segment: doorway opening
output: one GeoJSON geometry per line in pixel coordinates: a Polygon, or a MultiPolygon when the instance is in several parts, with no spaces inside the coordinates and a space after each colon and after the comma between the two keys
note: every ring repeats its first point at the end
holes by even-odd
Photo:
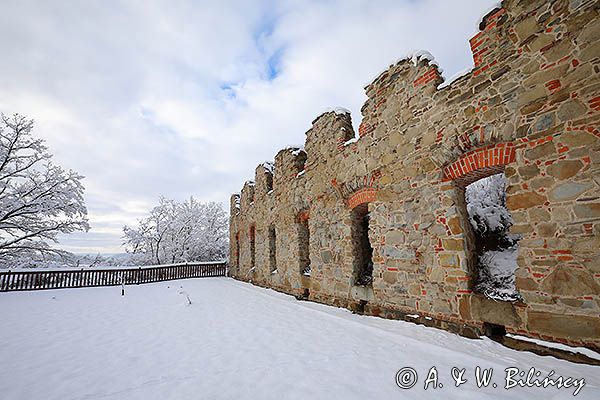
{"type": "Polygon", "coordinates": [[[510,234],[509,229],[513,222],[509,211],[506,206],[506,178],[504,173],[502,172],[475,181],[466,186],[464,191],[468,217],[473,233],[472,238],[472,248],[474,252],[476,271],[474,291],[482,294],[491,299],[503,301],[519,301],[521,297],[516,288],[515,279],[515,274],[517,267],[517,259],[519,235],[510,234]]]}
{"type": "Polygon", "coordinates": [[[270,272],[274,274],[277,270],[276,255],[276,234],[275,227],[271,225],[269,228],[269,250],[270,272]]]}
{"type": "Polygon", "coordinates": [[[256,233],[256,229],[254,225],[253,224],[250,228],[249,236],[250,242],[250,262],[251,266],[250,271],[253,272],[255,267],[255,245],[256,233]]]}
{"type": "Polygon", "coordinates": [[[310,238],[309,223],[308,218],[299,218],[298,227],[299,259],[300,273],[306,276],[310,276],[311,272],[310,257],[310,238]]]}
{"type": "Polygon", "coordinates": [[[355,207],[352,211],[352,227],[351,232],[353,248],[355,284],[365,286],[371,284],[373,279],[373,249],[369,237],[369,221],[368,202],[355,207]]]}

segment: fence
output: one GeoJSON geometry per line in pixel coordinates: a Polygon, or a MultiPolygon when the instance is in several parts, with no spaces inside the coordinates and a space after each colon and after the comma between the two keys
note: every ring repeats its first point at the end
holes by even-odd
{"type": "Polygon", "coordinates": [[[218,262],[174,264],[157,266],[115,269],[103,269],[55,270],[7,271],[0,272],[0,291],[40,290],[45,289],[91,287],[121,285],[122,281],[126,285],[156,282],[179,279],[192,278],[227,276],[227,264],[224,260],[218,262]]]}

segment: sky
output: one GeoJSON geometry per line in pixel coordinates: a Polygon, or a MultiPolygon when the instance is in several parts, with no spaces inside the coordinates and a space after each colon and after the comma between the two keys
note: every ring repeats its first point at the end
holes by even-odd
{"type": "Polygon", "coordinates": [[[280,0],[160,1],[154,0],[54,1],[0,0],[0,111],[6,114],[20,113],[36,120],[34,135],[45,140],[57,164],[84,174],[85,196],[92,230],[61,237],[59,248],[79,253],[122,253],[122,226],[132,225],[157,203],[160,195],[180,201],[192,195],[202,201],[219,201],[227,211],[230,193],[239,192],[245,181],[253,178],[255,168],[261,161],[272,160],[278,150],[289,145],[302,145],[312,120],[328,108],[343,107],[351,111],[355,129],[361,121],[360,109],[366,98],[363,87],[395,61],[419,49],[431,51],[448,79],[473,65],[468,39],[476,33],[480,18],[498,2],[494,0],[280,0]]]}

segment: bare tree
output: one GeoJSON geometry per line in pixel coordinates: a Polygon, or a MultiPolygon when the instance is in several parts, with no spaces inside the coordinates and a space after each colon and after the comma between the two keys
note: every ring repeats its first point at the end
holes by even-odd
{"type": "Polygon", "coordinates": [[[9,265],[20,258],[51,254],[59,254],[65,252],[51,247],[49,242],[57,243],[57,234],[89,229],[86,209],[83,196],[84,188],[81,182],[82,176],[71,170],[67,171],[52,163],[52,156],[42,140],[31,137],[34,121],[17,114],[10,117],[1,114],[0,131],[0,261],[5,265],[9,265]]]}

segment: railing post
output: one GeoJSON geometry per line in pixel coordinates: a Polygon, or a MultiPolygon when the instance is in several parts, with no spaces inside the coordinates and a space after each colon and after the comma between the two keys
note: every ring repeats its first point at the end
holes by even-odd
{"type": "Polygon", "coordinates": [[[10,280],[11,272],[9,269],[6,275],[5,275],[3,280],[2,282],[2,286],[0,289],[0,290],[5,291],[5,290],[8,291],[8,285],[10,280]]]}

